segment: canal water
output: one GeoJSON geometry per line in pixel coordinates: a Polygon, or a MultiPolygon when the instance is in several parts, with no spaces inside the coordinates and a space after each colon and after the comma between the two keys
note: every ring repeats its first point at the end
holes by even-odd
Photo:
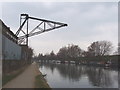
{"type": "Polygon", "coordinates": [[[48,74],[45,77],[45,78],[52,89],[53,88],[118,88],[118,71],[116,70],[111,69],[107,68],[97,67],[81,65],[69,64],[62,64],[46,63],[40,63],[39,66],[41,68],[39,68],[43,75],[44,74],[48,74]]]}

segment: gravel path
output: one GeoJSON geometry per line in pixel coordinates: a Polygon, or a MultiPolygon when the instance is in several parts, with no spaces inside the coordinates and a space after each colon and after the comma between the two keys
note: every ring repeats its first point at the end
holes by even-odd
{"type": "Polygon", "coordinates": [[[39,71],[36,65],[36,63],[32,63],[30,66],[25,69],[25,71],[15,78],[9,82],[4,86],[2,87],[5,88],[35,88],[35,77],[38,75],[39,71]]]}

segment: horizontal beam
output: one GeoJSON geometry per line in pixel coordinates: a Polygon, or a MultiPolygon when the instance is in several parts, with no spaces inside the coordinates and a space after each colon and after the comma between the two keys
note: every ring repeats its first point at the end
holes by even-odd
{"type": "Polygon", "coordinates": [[[29,37],[40,34],[46,32],[57,29],[58,28],[63,27],[65,25],[60,25],[62,26],[59,26],[47,29],[43,31],[39,31],[32,33],[31,33],[27,35],[20,36],[19,39],[23,39],[24,38],[29,37]]]}
{"type": "Polygon", "coordinates": [[[57,29],[58,28],[63,27],[65,25],[61,25],[61,26],[50,28],[43,31],[34,32],[34,33],[28,35],[28,37],[29,37],[40,34],[44,32],[46,32],[57,29]]]}
{"type": "Polygon", "coordinates": [[[62,23],[53,21],[42,19],[32,17],[28,17],[28,18],[41,21],[46,22],[48,22],[56,24],[63,25],[67,26],[67,24],[62,23]]]}

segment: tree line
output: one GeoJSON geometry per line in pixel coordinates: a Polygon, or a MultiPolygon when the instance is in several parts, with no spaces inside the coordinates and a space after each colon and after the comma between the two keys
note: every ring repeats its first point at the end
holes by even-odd
{"type": "MultiPolygon", "coordinates": [[[[40,59],[51,60],[59,59],[64,60],[72,58],[85,57],[89,57],[102,56],[111,55],[113,50],[113,44],[109,41],[105,41],[105,40],[103,41],[96,41],[90,44],[91,45],[87,47],[87,51],[86,51],[82,49],[77,45],[71,44],[66,45],[68,46],[63,46],[63,47],[59,49],[59,50],[55,55],[54,51],[52,51],[48,54],[43,55],[42,53],[39,53],[39,55],[34,57],[35,59],[39,59],[40,61],[40,59]]],[[[116,53],[114,54],[120,55],[120,42],[118,45],[118,50],[114,52],[116,53]]]]}

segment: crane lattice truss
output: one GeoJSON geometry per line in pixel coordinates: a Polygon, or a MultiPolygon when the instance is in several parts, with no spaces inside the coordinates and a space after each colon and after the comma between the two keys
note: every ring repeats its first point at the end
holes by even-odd
{"type": "Polygon", "coordinates": [[[48,20],[36,18],[34,17],[29,17],[29,15],[27,14],[21,14],[20,19],[20,26],[17,32],[16,33],[17,37],[18,35],[18,44],[23,44],[28,45],[28,37],[29,37],[43,33],[49,31],[62,27],[67,26],[67,24],[62,23],[48,20]],[[34,29],[29,32],[28,33],[28,23],[29,19],[35,20],[39,21],[39,23],[34,29]],[[25,25],[26,23],[27,25],[26,26],[26,30],[23,30],[23,28],[25,25]],[[22,32],[22,35],[20,35],[20,32],[22,32]]]}

